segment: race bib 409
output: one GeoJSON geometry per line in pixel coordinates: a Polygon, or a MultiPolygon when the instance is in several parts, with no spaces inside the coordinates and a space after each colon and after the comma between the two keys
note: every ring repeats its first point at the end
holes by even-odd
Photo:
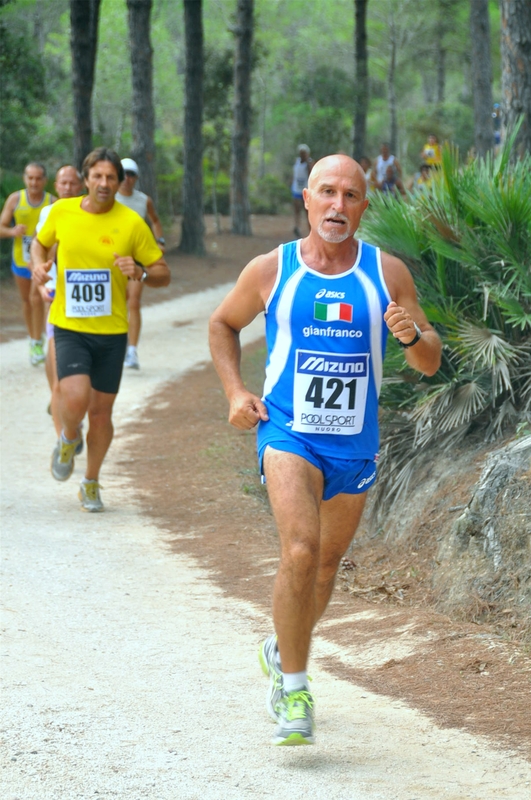
{"type": "Polygon", "coordinates": [[[109,270],[70,270],[66,269],[65,277],[66,317],[89,317],[110,316],[112,311],[111,275],[109,270]]]}
{"type": "Polygon", "coordinates": [[[293,401],[294,417],[292,430],[300,432],[351,435],[361,432],[364,419],[369,377],[369,354],[340,355],[304,350],[297,350],[295,356],[294,392],[293,401]]]}

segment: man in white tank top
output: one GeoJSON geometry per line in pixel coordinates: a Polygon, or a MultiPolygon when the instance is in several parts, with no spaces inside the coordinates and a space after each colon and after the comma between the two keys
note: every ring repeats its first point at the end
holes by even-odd
{"type": "MultiPolygon", "coordinates": [[[[139,173],[139,167],[132,158],[125,158],[121,161],[124,171],[124,180],[121,184],[115,198],[119,202],[135,211],[149,224],[162,251],[165,251],[165,241],[161,224],[152,199],[147,195],[135,188],[139,173]]],[[[128,346],[124,366],[130,368],[136,369],[140,368],[137,350],[141,326],[141,297],[143,286],[142,281],[130,281],[127,290],[127,300],[129,316],[128,346]]]]}
{"type": "Polygon", "coordinates": [[[402,168],[397,158],[391,154],[388,142],[384,142],[381,146],[381,153],[376,160],[373,168],[372,175],[373,183],[377,189],[382,190],[386,177],[388,167],[391,166],[394,168],[396,177],[401,179],[402,175],[402,168]]]}
{"type": "Polygon", "coordinates": [[[310,148],[305,144],[298,145],[298,156],[293,166],[293,175],[291,187],[291,191],[293,199],[294,221],[294,234],[298,239],[301,235],[300,228],[300,222],[301,214],[304,208],[303,195],[303,190],[307,188],[309,175],[313,166],[313,161],[310,157],[310,148]]]}

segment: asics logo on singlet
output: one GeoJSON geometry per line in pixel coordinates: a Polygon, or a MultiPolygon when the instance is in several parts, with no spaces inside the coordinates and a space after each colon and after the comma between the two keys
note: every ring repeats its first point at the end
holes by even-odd
{"type": "Polygon", "coordinates": [[[345,299],[345,292],[329,291],[323,288],[316,293],[315,298],[318,299],[322,298],[333,299],[345,299]]]}

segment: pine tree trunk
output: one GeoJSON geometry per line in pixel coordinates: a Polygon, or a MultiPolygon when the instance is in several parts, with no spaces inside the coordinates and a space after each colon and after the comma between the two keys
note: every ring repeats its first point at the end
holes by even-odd
{"type": "Polygon", "coordinates": [[[85,157],[92,149],[92,97],[97,47],[98,25],[100,5],[101,0],[84,0],[80,2],[76,0],[70,0],[70,13],[71,29],[70,42],[72,57],[72,73],[74,117],[74,147],[73,160],[76,167],[80,169],[85,157]]]}
{"type": "Polygon", "coordinates": [[[368,69],[367,39],[366,20],[368,0],[355,0],[355,98],[353,140],[353,156],[358,162],[361,157],[366,156],[366,128],[369,94],[368,69]]]}
{"type": "Polygon", "coordinates": [[[131,155],[139,167],[139,188],[157,202],[157,193],[155,171],[155,155],[154,134],[155,122],[152,85],[152,59],[153,51],[150,39],[150,18],[152,7],[152,0],[127,0],[131,62],[132,68],[132,135],[133,141],[131,155]]]}
{"type": "Polygon", "coordinates": [[[474,107],[475,146],[478,157],[484,157],[493,147],[494,142],[493,133],[492,110],[493,105],[492,94],[492,74],[490,37],[489,0],[471,0],[470,5],[471,55],[474,107]]]}
{"type": "Polygon", "coordinates": [[[182,252],[203,255],[205,251],[204,240],[203,200],[203,182],[202,159],[203,155],[202,136],[203,96],[203,45],[202,0],[184,0],[185,43],[186,53],[185,104],[184,139],[183,217],[181,242],[178,248],[182,252]]]}
{"type": "Polygon", "coordinates": [[[449,21],[452,12],[453,0],[438,0],[436,35],[436,63],[437,67],[436,88],[436,96],[438,104],[443,104],[445,100],[446,68],[446,50],[445,37],[448,30],[449,21]]]}
{"type": "Polygon", "coordinates": [[[396,30],[394,18],[391,21],[389,30],[390,52],[390,56],[388,74],[388,105],[390,120],[389,144],[391,153],[395,154],[397,151],[398,135],[397,109],[395,80],[396,70],[396,30]]]}
{"type": "Polygon", "coordinates": [[[234,123],[231,158],[231,207],[232,233],[251,236],[250,211],[248,181],[249,146],[251,134],[251,79],[252,59],[253,13],[254,0],[238,0],[237,10],[235,63],[234,68],[234,123]]]}
{"type": "Polygon", "coordinates": [[[531,152],[531,3],[527,0],[501,0],[501,39],[503,114],[505,126],[510,130],[515,124],[519,117],[523,115],[523,123],[518,136],[518,144],[520,152],[531,152]]]}

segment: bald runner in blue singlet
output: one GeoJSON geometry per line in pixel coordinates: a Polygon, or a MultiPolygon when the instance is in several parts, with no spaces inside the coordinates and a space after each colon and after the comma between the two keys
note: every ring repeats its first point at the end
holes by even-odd
{"type": "Polygon", "coordinates": [[[237,429],[248,430],[258,424],[258,451],[280,542],[280,562],[273,590],[273,616],[275,632],[260,644],[259,661],[270,682],[265,707],[277,724],[274,745],[313,745],[315,705],[306,671],[313,628],[329,604],[338,566],[358,527],[369,487],[375,481],[378,446],[378,401],[387,333],[391,332],[403,348],[409,366],[430,376],[440,367],[441,342],[418,303],[412,278],[404,263],[354,237],[367,206],[365,174],[360,166],[346,155],[324,157],[314,167],[303,195],[310,223],[309,236],[254,259],[244,268],[236,285],[211,317],[210,337],[213,360],[230,403],[229,420],[237,429]],[[268,359],[262,398],[247,389],[240,374],[240,330],[265,311],[268,359]]]}

